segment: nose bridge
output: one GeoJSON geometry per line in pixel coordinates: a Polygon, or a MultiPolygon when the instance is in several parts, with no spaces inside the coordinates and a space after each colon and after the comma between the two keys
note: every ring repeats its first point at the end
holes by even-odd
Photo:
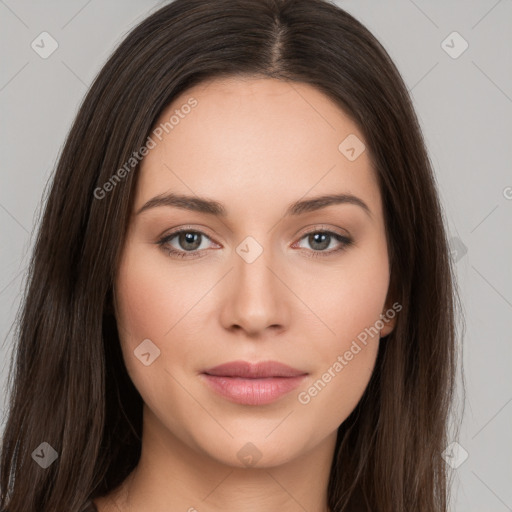
{"type": "Polygon", "coordinates": [[[235,278],[241,291],[250,296],[252,300],[261,300],[268,299],[268,296],[274,296],[275,281],[275,277],[268,267],[272,268],[276,259],[273,255],[269,236],[261,243],[253,236],[248,236],[237,246],[236,251],[237,256],[234,263],[235,278]]]}
{"type": "Polygon", "coordinates": [[[232,285],[224,313],[224,324],[228,326],[237,325],[249,331],[256,331],[272,325],[282,325],[285,321],[283,314],[284,308],[283,285],[276,276],[277,256],[271,249],[270,237],[260,237],[263,243],[259,242],[256,237],[248,236],[235,248],[232,277],[232,285]]]}

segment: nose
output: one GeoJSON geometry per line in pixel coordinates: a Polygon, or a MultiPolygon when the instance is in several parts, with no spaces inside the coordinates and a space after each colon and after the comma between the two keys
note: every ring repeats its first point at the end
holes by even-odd
{"type": "Polygon", "coordinates": [[[285,285],[286,278],[282,269],[275,258],[271,258],[269,250],[264,249],[262,253],[252,262],[247,261],[235,252],[233,256],[233,268],[229,275],[223,293],[223,301],[221,309],[221,321],[224,328],[231,331],[243,331],[248,335],[254,337],[262,334],[267,330],[281,331],[287,326],[289,319],[289,302],[291,293],[285,285]]]}

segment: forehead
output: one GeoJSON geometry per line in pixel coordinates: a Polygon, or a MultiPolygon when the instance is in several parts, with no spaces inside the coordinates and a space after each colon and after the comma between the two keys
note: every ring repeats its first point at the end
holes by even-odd
{"type": "Polygon", "coordinates": [[[365,147],[364,137],[355,123],[331,99],[309,84],[268,79],[237,77],[204,82],[181,93],[162,113],[150,135],[156,144],[142,161],[135,207],[149,198],[168,191],[212,197],[232,205],[242,207],[250,201],[252,205],[269,208],[269,197],[275,203],[288,203],[309,194],[348,192],[365,196],[368,202],[379,202],[378,184],[365,147]],[[353,158],[354,152],[345,153],[355,147],[357,158],[353,158]]]}

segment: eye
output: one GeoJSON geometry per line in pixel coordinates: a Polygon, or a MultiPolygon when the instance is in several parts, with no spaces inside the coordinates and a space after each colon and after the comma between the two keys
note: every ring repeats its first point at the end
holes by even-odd
{"type": "Polygon", "coordinates": [[[204,239],[211,240],[204,232],[185,228],[182,228],[165,236],[157,242],[169,256],[175,256],[179,258],[189,258],[198,257],[198,251],[208,248],[203,245],[204,239]]]}
{"type": "MultiPolygon", "coordinates": [[[[208,244],[202,244],[207,240],[212,240],[206,234],[201,231],[187,228],[181,228],[161,238],[157,243],[169,256],[181,258],[193,258],[202,257],[200,252],[208,248],[208,244]]],[[[325,257],[333,254],[345,249],[351,245],[354,241],[349,237],[332,231],[316,229],[302,236],[292,247],[298,247],[304,250],[304,246],[297,245],[304,239],[313,250],[307,252],[312,257],[325,257]],[[338,247],[332,248],[333,243],[338,247]]]]}
{"type": "MultiPolygon", "coordinates": [[[[303,236],[300,240],[305,240],[314,251],[310,252],[310,256],[315,257],[323,257],[331,255],[347,248],[353,243],[353,240],[347,236],[332,231],[324,230],[318,230],[314,231],[311,231],[303,236]],[[338,244],[336,248],[332,248],[332,243],[338,244]],[[330,247],[330,250],[325,250],[330,247]]],[[[295,247],[298,244],[294,244],[295,247]]]]}

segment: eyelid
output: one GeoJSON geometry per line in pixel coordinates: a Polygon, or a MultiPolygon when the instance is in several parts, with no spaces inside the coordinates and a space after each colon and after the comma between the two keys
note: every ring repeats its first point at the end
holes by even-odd
{"type": "Polygon", "coordinates": [[[302,238],[306,235],[313,233],[320,232],[318,231],[331,233],[347,238],[352,238],[348,230],[345,229],[324,224],[313,224],[307,226],[299,231],[295,236],[302,238]]]}
{"type": "MultiPolygon", "coordinates": [[[[190,232],[198,234],[206,238],[216,245],[223,247],[218,243],[209,235],[203,231],[204,228],[199,229],[189,225],[184,225],[176,228],[161,236],[156,243],[160,246],[165,249],[170,241],[183,232],[190,232]]],[[[169,249],[167,247],[166,251],[170,254],[179,255],[185,255],[182,257],[193,258],[201,257],[202,254],[206,249],[191,251],[184,251],[173,248],[169,249]]]]}
{"type": "MultiPolygon", "coordinates": [[[[198,233],[209,239],[213,241],[214,237],[207,232],[207,228],[201,226],[197,227],[192,225],[180,225],[180,226],[172,229],[159,237],[159,240],[168,239],[183,232],[191,232],[198,233]]],[[[222,245],[216,241],[217,245],[222,245]]]]}

